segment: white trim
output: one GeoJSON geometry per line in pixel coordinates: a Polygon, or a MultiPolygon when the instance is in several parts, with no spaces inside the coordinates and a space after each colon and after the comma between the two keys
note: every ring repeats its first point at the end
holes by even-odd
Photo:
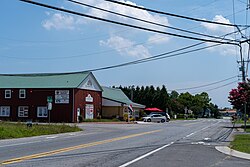
{"type": "Polygon", "coordinates": [[[6,89],[5,92],[5,99],[10,99],[11,97],[11,89],[6,89]],[[10,96],[7,96],[8,95],[10,96]]]}
{"type": "Polygon", "coordinates": [[[18,117],[28,117],[29,111],[29,107],[27,106],[18,106],[18,117]],[[22,111],[23,113],[21,116],[22,111]],[[22,109],[24,110],[19,110],[22,109]],[[27,116],[26,114],[27,111],[27,116]]]}
{"type": "Polygon", "coordinates": [[[10,117],[10,106],[0,106],[0,117],[10,117]],[[5,115],[2,115],[3,111],[5,112],[5,115]],[[6,110],[3,110],[4,109],[6,110]]]}
{"type": "Polygon", "coordinates": [[[26,90],[24,89],[19,89],[19,98],[22,99],[26,98],[26,90]],[[21,96],[22,95],[24,96],[21,96]]]}
{"type": "Polygon", "coordinates": [[[80,89],[90,90],[97,91],[102,91],[102,89],[98,82],[97,81],[92,73],[90,73],[81,83],[77,88],[80,89]]]}

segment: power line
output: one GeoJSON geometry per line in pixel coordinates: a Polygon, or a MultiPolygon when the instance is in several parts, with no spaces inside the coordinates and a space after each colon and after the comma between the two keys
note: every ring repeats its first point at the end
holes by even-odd
{"type": "Polygon", "coordinates": [[[218,89],[232,84],[238,82],[238,80],[236,80],[234,81],[223,85],[210,89],[204,91],[210,91],[218,89]]]}
{"type": "MultiPolygon", "coordinates": [[[[185,54],[194,52],[217,46],[221,45],[223,44],[216,44],[209,46],[196,49],[195,49],[188,51],[183,52],[170,55],[168,55],[166,54],[170,54],[168,52],[166,53],[161,54],[154,56],[149,57],[151,58],[146,58],[134,61],[129,62],[116,65],[108,66],[99,68],[91,69],[84,71],[82,72],[91,71],[98,71],[110,69],[126,66],[135,64],[144,63],[146,62],[158,60],[168,58],[175,57],[185,54]],[[165,55],[167,55],[167,56],[163,56],[165,55]]],[[[200,43],[199,44],[195,44],[195,45],[199,45],[200,43]]],[[[180,50],[179,48],[178,50],[180,50]]]]}
{"type": "Polygon", "coordinates": [[[153,29],[151,29],[143,27],[133,25],[125,23],[115,21],[93,16],[69,10],[62,8],[57,7],[45,4],[33,1],[27,0],[18,0],[20,1],[32,4],[39,6],[56,10],[72,14],[80,16],[102,21],[111,23],[120,25],[134,28],[147,31],[163,34],[177,37],[189,39],[193,40],[197,40],[207,42],[218,43],[222,44],[239,45],[236,43],[228,42],[224,42],[199,38],[187,36],[171,33],[166,32],[153,29]]]}
{"type": "Polygon", "coordinates": [[[223,85],[213,88],[202,91],[200,91],[192,93],[193,94],[197,94],[198,93],[211,91],[222,88],[224,87],[238,82],[238,80],[236,80],[234,81],[223,85]]]}
{"type": "Polygon", "coordinates": [[[119,1],[111,0],[106,0],[104,1],[115,3],[117,4],[126,6],[139,9],[142,10],[144,10],[160,14],[162,14],[175,17],[186,19],[194,21],[203,22],[214,24],[222,25],[226,26],[243,27],[249,27],[250,25],[240,25],[232,24],[217,22],[206,20],[194,18],[181,15],[179,15],[171,13],[160,11],[156,10],[143,7],[133,5],[125,3],[119,1]]]}
{"type": "MultiPolygon", "coordinates": [[[[116,12],[115,12],[108,10],[98,7],[84,3],[73,0],[67,0],[70,2],[84,6],[85,6],[95,9],[100,10],[105,12],[114,14],[120,16],[128,18],[139,21],[146,23],[147,23],[159,26],[166,28],[172,29],[175,30],[193,34],[207,37],[218,39],[222,39],[222,38],[214,36],[201,33],[199,33],[191,31],[178,28],[174,27],[161,24],[155,22],[149,21],[142,19],[137,18],[132,16],[130,16],[116,12]]],[[[225,38],[222,40],[234,41],[231,39],[226,39],[225,38]]]]}
{"type": "MultiPolygon", "coordinates": [[[[128,63],[123,63],[115,65],[109,66],[98,68],[86,70],[74,72],[70,72],[62,73],[63,74],[69,74],[80,73],[92,71],[98,71],[110,69],[126,66],[130,65],[143,63],[156,60],[168,58],[174,57],[189,53],[197,51],[202,50],[213,47],[218,46],[223,44],[215,44],[213,45],[200,48],[187,51],[174,54],[170,55],[167,55],[184,49],[187,49],[196,46],[200,45],[203,43],[198,43],[193,45],[192,45],[182,48],[172,51],[164,53],[149,57],[150,58],[145,58],[133,61],[127,62],[128,63]]],[[[16,74],[0,74],[1,75],[8,76],[12,76],[16,74]]]]}
{"type": "MultiPolygon", "coordinates": [[[[107,53],[115,51],[115,49],[109,49],[111,50],[107,50],[95,52],[84,54],[76,55],[72,56],[56,57],[19,57],[11,56],[1,55],[1,57],[11,58],[16,59],[24,59],[41,60],[46,60],[51,59],[49,60],[58,59],[64,59],[73,58],[84,57],[94,55],[100,54],[107,53]]],[[[167,53],[173,53],[179,51],[180,51],[193,47],[200,45],[205,43],[206,42],[201,42],[199,43],[185,47],[169,52],[167,53]]],[[[146,42],[142,42],[134,44],[133,45],[128,47],[123,47],[117,49],[124,49],[139,45],[146,44],[144,43],[149,43],[156,40],[160,39],[162,38],[156,38],[158,39],[153,39],[146,42]]],[[[229,33],[219,37],[221,38],[230,35],[234,34],[239,31],[236,31],[229,33]]],[[[247,28],[244,28],[240,30],[244,30],[247,28]]]]}
{"type": "MultiPolygon", "coordinates": [[[[22,42],[37,43],[57,43],[72,42],[87,40],[95,38],[104,36],[108,36],[108,34],[98,34],[100,35],[96,35],[88,37],[76,39],[60,40],[38,40],[40,41],[36,40],[25,40],[12,38],[0,36],[1,39],[12,41],[22,42]]],[[[124,29],[119,31],[113,32],[115,34],[123,32],[128,31],[128,29],[124,29]]]]}
{"type": "Polygon", "coordinates": [[[209,86],[217,84],[223,82],[230,80],[239,76],[236,76],[238,75],[231,77],[218,81],[207,84],[202,85],[193,87],[189,87],[185,88],[173,89],[178,91],[183,90],[188,90],[200,88],[209,86]]]}

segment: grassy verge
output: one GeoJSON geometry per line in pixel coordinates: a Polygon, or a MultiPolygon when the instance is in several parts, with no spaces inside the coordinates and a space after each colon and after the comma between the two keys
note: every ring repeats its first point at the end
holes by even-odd
{"type": "MultiPolygon", "coordinates": [[[[250,132],[250,121],[249,119],[246,123],[246,132],[250,132]]],[[[236,124],[241,124],[241,128],[244,129],[245,125],[244,127],[244,121],[240,120],[235,121],[236,124]]]]}
{"type": "Polygon", "coordinates": [[[231,148],[238,151],[248,153],[250,154],[250,134],[239,134],[241,135],[236,135],[234,140],[235,141],[231,142],[231,148]]]}
{"type": "Polygon", "coordinates": [[[18,124],[5,122],[0,122],[0,139],[19,138],[23,137],[27,137],[43,135],[56,134],[61,133],[72,132],[81,131],[81,129],[75,126],[73,127],[66,125],[35,125],[35,124],[31,127],[27,127],[25,123],[16,123],[18,124]]]}
{"type": "MultiPolygon", "coordinates": [[[[238,124],[244,124],[244,121],[242,120],[236,120],[235,123],[238,124]]],[[[245,123],[250,125],[250,120],[246,120],[248,121],[245,123]]]]}

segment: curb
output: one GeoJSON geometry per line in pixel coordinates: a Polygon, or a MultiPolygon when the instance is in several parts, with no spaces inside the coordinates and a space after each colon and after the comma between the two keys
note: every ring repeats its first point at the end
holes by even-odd
{"type": "Polygon", "coordinates": [[[250,154],[245,153],[234,150],[226,146],[217,146],[214,148],[220,152],[228,155],[240,158],[250,160],[250,154]]]}

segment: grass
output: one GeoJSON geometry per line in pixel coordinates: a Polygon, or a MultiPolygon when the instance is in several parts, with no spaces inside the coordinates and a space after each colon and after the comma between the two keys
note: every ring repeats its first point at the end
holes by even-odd
{"type": "Polygon", "coordinates": [[[64,125],[39,125],[33,124],[33,126],[31,127],[27,127],[25,123],[16,123],[0,122],[0,139],[5,139],[16,138],[27,137],[43,135],[56,134],[61,133],[72,132],[81,131],[81,129],[76,126],[70,127],[72,126],[64,125]]]}
{"type": "MultiPolygon", "coordinates": [[[[244,120],[236,120],[235,123],[238,124],[244,124],[244,120]]],[[[250,120],[246,120],[248,121],[245,123],[250,125],[250,120]]]]}
{"type": "MultiPolygon", "coordinates": [[[[241,128],[243,128],[243,130],[245,126],[244,125],[244,121],[242,120],[236,120],[235,123],[237,124],[241,124],[241,128]]],[[[250,132],[250,120],[247,120],[246,125],[246,132],[250,132]]]]}
{"type": "Polygon", "coordinates": [[[238,151],[248,153],[250,154],[250,134],[239,134],[241,135],[236,135],[234,141],[231,142],[231,148],[238,151]]]}

